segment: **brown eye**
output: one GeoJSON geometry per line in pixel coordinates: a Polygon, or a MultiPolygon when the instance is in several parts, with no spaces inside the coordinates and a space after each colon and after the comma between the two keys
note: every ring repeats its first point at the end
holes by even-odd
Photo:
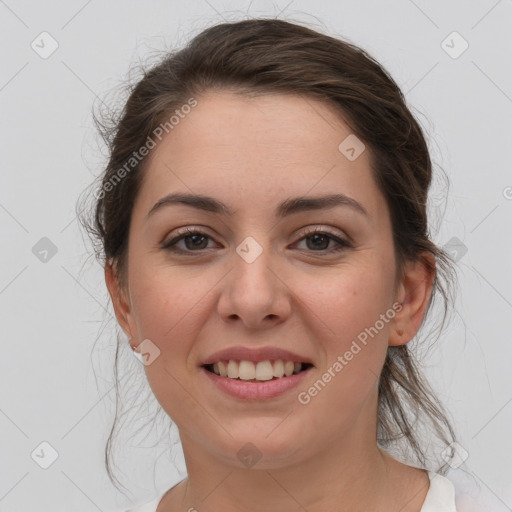
{"type": "MultiPolygon", "coordinates": [[[[187,254],[200,253],[205,250],[209,249],[208,244],[208,240],[214,240],[205,233],[196,229],[187,228],[182,233],[165,243],[162,248],[166,250],[180,254],[187,254]],[[184,241],[181,247],[177,244],[184,241]]],[[[299,241],[306,241],[306,250],[309,252],[328,253],[339,252],[351,247],[351,243],[329,232],[314,229],[307,232],[299,241]],[[334,247],[328,247],[333,241],[334,247]]]]}
{"type": "Polygon", "coordinates": [[[348,248],[352,247],[351,243],[343,239],[328,232],[323,231],[316,229],[314,229],[307,232],[307,234],[298,241],[306,240],[307,251],[320,252],[325,251],[329,253],[342,251],[348,248]],[[329,244],[332,242],[336,243],[335,247],[329,248],[329,244]]]}
{"type": "Polygon", "coordinates": [[[310,242],[311,242],[311,248],[323,250],[327,249],[329,245],[332,240],[333,239],[324,234],[314,234],[304,238],[310,242]]]}
{"type": "Polygon", "coordinates": [[[185,232],[165,243],[161,248],[171,251],[181,253],[194,252],[198,252],[207,248],[207,241],[212,238],[200,231],[188,229],[185,232]],[[184,247],[178,247],[177,244],[183,239],[184,247]]]}

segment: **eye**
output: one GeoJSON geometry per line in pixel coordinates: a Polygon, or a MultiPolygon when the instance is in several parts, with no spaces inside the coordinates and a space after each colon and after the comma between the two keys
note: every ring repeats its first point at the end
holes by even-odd
{"type": "MultiPolygon", "coordinates": [[[[199,253],[207,249],[207,240],[212,238],[205,233],[195,228],[184,228],[177,236],[162,244],[162,248],[169,251],[182,254],[199,253]],[[177,246],[179,242],[184,242],[182,247],[177,246]]],[[[312,241],[312,244],[306,244],[312,252],[325,252],[329,253],[342,251],[353,246],[350,242],[324,230],[316,228],[309,228],[306,233],[299,241],[312,241]],[[338,245],[329,249],[325,246],[330,244],[331,241],[338,245]]]]}
{"type": "Polygon", "coordinates": [[[173,252],[182,253],[198,252],[207,248],[204,241],[211,238],[205,233],[196,229],[190,228],[185,228],[178,236],[173,238],[162,245],[162,248],[173,252]],[[180,248],[177,244],[182,241],[184,242],[184,248],[180,248]]]}
{"type": "Polygon", "coordinates": [[[329,253],[342,251],[352,247],[352,244],[346,240],[339,237],[329,232],[316,228],[307,229],[306,235],[301,238],[298,242],[305,240],[308,248],[313,247],[313,252],[320,252],[324,251],[329,253]],[[336,246],[330,249],[327,248],[330,242],[335,242],[336,246]],[[306,242],[311,241],[310,245],[306,242]]]}

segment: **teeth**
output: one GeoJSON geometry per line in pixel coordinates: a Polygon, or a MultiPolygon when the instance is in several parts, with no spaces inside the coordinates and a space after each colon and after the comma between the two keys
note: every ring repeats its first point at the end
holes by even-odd
{"type": "Polygon", "coordinates": [[[233,360],[227,361],[219,361],[213,364],[213,372],[218,375],[234,379],[267,381],[272,379],[299,373],[304,365],[298,362],[278,360],[274,361],[267,360],[255,363],[251,361],[243,360],[241,361],[233,360]]]}
{"type": "Polygon", "coordinates": [[[237,361],[233,360],[229,360],[227,368],[227,377],[235,379],[239,377],[239,365],[237,361]]]}
{"type": "Polygon", "coordinates": [[[273,376],[276,377],[283,377],[284,373],[284,364],[282,360],[278,360],[274,362],[273,369],[273,376]]]}
{"type": "Polygon", "coordinates": [[[238,368],[238,377],[242,380],[250,380],[255,378],[256,372],[256,368],[253,362],[249,361],[240,361],[238,368]]]}
{"type": "MultiPolygon", "coordinates": [[[[273,379],[273,364],[269,361],[262,361],[258,362],[256,366],[255,377],[258,380],[264,381],[273,379]]],[[[243,361],[241,361],[240,366],[242,365],[243,361]]]]}
{"type": "MultiPolygon", "coordinates": [[[[218,364],[218,366],[219,374],[224,377],[227,377],[227,368],[223,361],[219,361],[218,364]]],[[[215,365],[214,367],[214,373],[215,371],[215,365]]]]}

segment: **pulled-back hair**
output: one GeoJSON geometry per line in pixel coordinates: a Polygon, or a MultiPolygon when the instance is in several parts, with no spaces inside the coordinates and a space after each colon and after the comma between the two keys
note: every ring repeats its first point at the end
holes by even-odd
{"type": "MultiPolygon", "coordinates": [[[[158,127],[168,122],[173,113],[208,91],[219,90],[253,96],[263,94],[298,94],[328,102],[369,150],[373,177],[386,201],[391,217],[397,281],[402,278],[406,260],[420,260],[435,274],[432,292],[423,324],[438,296],[443,300],[442,329],[451,301],[456,274],[449,256],[430,239],[427,218],[427,197],[432,178],[432,164],[425,137],[419,124],[407,106],[403,94],[393,79],[371,56],[357,46],[298,24],[276,19],[250,19],[211,26],[192,39],[184,48],[168,52],[130,88],[128,99],[115,120],[95,120],[109,150],[109,160],[101,176],[100,193],[96,192],[91,217],[82,216],[82,222],[96,243],[97,254],[103,265],[112,265],[120,284],[126,279],[126,257],[131,214],[140,186],[146,159],[136,160],[128,169],[126,165],[135,153],[158,133],[158,127]],[[125,169],[122,178],[113,183],[120,170],[125,169]],[[424,254],[435,256],[435,266],[424,254]]],[[[389,346],[380,377],[378,392],[378,443],[382,448],[397,449],[401,446],[413,464],[445,474],[448,460],[441,452],[456,438],[446,412],[423,376],[409,346],[389,346]],[[441,443],[429,451],[422,427],[441,443]]],[[[105,450],[107,471],[112,481],[110,460],[112,436],[115,430],[118,410],[105,450]]],[[[115,362],[117,379],[119,339],[115,362]]]]}

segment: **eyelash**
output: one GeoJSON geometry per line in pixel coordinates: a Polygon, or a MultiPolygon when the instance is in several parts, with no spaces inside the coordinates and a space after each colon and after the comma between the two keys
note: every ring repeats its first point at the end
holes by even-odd
{"type": "MultiPolygon", "coordinates": [[[[322,249],[318,251],[310,250],[309,252],[329,253],[328,254],[341,252],[354,246],[348,241],[323,230],[316,228],[309,228],[299,240],[299,242],[313,235],[321,235],[326,236],[331,240],[335,241],[338,245],[338,247],[327,249],[322,249]]],[[[208,249],[200,249],[196,251],[178,249],[174,247],[179,241],[196,235],[200,235],[209,239],[213,239],[205,233],[193,228],[185,228],[177,237],[173,238],[161,246],[164,249],[178,254],[191,255],[194,253],[200,253],[208,249]]]]}

